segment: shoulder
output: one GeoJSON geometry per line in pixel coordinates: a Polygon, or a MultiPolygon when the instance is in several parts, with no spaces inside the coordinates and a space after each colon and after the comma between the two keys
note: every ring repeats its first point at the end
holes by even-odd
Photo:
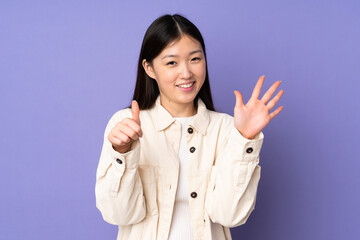
{"type": "Polygon", "coordinates": [[[223,124],[228,124],[233,122],[233,116],[230,115],[226,113],[217,112],[209,110],[208,111],[209,115],[211,124],[212,123],[223,124]]]}

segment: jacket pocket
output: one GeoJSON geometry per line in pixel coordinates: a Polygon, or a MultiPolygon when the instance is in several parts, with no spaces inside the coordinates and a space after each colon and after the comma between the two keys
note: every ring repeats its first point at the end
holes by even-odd
{"type": "Polygon", "coordinates": [[[139,165],[138,171],[142,182],[147,211],[146,216],[146,218],[149,217],[158,215],[157,194],[157,182],[156,184],[157,178],[157,167],[149,165],[139,165]]]}

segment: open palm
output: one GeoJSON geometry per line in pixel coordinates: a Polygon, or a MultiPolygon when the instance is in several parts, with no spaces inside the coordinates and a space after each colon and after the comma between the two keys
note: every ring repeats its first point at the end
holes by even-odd
{"type": "Polygon", "coordinates": [[[234,124],[237,129],[245,138],[252,139],[273,119],[276,115],[278,115],[283,108],[283,106],[278,107],[277,109],[270,113],[270,110],[274,107],[281,97],[285,91],[280,90],[276,96],[270,101],[269,101],[272,96],[281,83],[281,81],[276,81],[267,91],[261,99],[259,99],[260,92],[265,78],[265,76],[261,76],[257,82],[256,86],[255,86],[251,97],[245,106],[243,103],[243,98],[240,92],[236,90],[234,91],[236,98],[236,104],[234,108],[234,124]]]}

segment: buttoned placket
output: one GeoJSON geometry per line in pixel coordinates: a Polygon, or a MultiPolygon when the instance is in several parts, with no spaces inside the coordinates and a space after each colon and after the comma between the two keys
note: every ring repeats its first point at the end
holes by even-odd
{"type": "MultiPolygon", "coordinates": [[[[203,181],[200,176],[194,176],[191,173],[189,177],[189,171],[192,167],[190,166],[197,166],[200,160],[199,157],[200,150],[198,145],[199,143],[199,138],[203,137],[201,133],[199,133],[191,124],[187,130],[187,137],[186,135],[189,157],[189,163],[187,175],[188,179],[188,196],[191,213],[191,223],[194,239],[203,239],[203,235],[205,224],[203,220],[203,214],[200,214],[200,212],[203,213],[202,199],[206,196],[199,196],[198,188],[191,187],[193,186],[199,186],[199,182],[203,181]]],[[[194,174],[194,169],[191,170],[194,174]]]]}
{"type": "MultiPolygon", "coordinates": [[[[194,153],[196,150],[196,145],[193,140],[193,139],[196,134],[194,131],[193,127],[190,124],[187,129],[187,133],[186,140],[189,151],[189,156],[190,160],[189,163],[190,165],[191,161],[195,161],[198,159],[194,159],[194,153]]],[[[197,193],[193,191],[191,190],[193,189],[188,189],[189,194],[191,198],[195,198],[197,197],[197,193]]]]}

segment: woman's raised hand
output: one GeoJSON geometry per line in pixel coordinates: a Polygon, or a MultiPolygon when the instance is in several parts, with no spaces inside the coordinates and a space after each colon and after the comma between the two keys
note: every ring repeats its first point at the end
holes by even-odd
{"type": "Polygon", "coordinates": [[[132,114],[132,118],[126,118],[116,124],[114,128],[109,132],[108,139],[112,145],[115,150],[121,153],[127,152],[130,148],[132,143],[142,137],[142,133],[140,119],[139,115],[140,109],[139,111],[139,106],[136,100],[133,100],[131,108],[132,114]]]}
{"type": "Polygon", "coordinates": [[[269,123],[271,119],[278,115],[283,108],[283,106],[278,107],[277,109],[270,113],[270,110],[274,107],[281,97],[285,91],[280,90],[274,98],[270,101],[269,101],[272,96],[281,83],[281,81],[277,81],[271,86],[260,100],[259,99],[260,92],[265,78],[265,76],[261,76],[258,81],[254,89],[251,97],[245,106],[243,103],[243,98],[240,92],[236,90],[234,91],[236,98],[236,104],[234,110],[234,124],[237,129],[245,138],[252,139],[269,123]]]}

